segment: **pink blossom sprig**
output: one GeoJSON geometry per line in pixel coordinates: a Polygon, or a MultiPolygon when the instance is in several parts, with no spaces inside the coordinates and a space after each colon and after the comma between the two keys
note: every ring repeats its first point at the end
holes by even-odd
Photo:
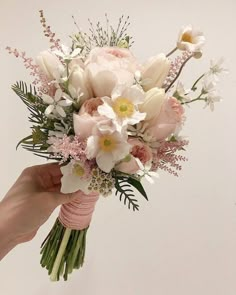
{"type": "Polygon", "coordinates": [[[6,50],[7,50],[9,54],[13,54],[16,58],[21,58],[23,61],[23,65],[24,63],[25,68],[30,70],[30,75],[34,77],[35,77],[35,79],[33,83],[34,85],[38,84],[40,80],[39,77],[40,73],[39,66],[35,64],[33,58],[27,57],[25,52],[21,52],[17,50],[19,49],[14,48],[14,49],[8,46],[7,45],[6,50]]]}
{"type": "Polygon", "coordinates": [[[156,151],[153,156],[153,161],[152,170],[154,171],[160,169],[166,171],[175,176],[179,176],[178,175],[177,171],[180,171],[183,167],[179,164],[180,160],[184,162],[188,160],[187,158],[179,154],[176,153],[180,151],[187,145],[188,145],[188,141],[184,140],[179,140],[181,141],[166,141],[161,144],[156,151]]]}
{"type": "Polygon", "coordinates": [[[35,78],[34,79],[32,83],[34,86],[39,85],[38,88],[38,90],[39,94],[43,93],[47,93],[49,90],[49,86],[47,77],[41,72],[39,67],[36,63],[35,65],[33,58],[29,57],[26,56],[26,52],[20,52],[18,49],[14,48],[14,49],[9,46],[7,46],[6,49],[7,50],[9,54],[13,54],[16,58],[21,58],[26,69],[29,70],[30,70],[30,75],[35,78]]]}
{"type": "Polygon", "coordinates": [[[168,91],[177,79],[182,71],[183,67],[192,56],[192,53],[188,51],[184,51],[181,56],[177,56],[174,61],[171,62],[169,73],[165,81],[164,80],[163,88],[164,88],[168,91]]]}
{"type": "Polygon", "coordinates": [[[51,27],[47,25],[46,20],[45,16],[44,18],[44,14],[43,10],[41,10],[39,11],[40,15],[40,21],[43,27],[44,32],[43,30],[45,36],[49,38],[50,43],[52,44],[50,48],[53,50],[58,49],[56,50],[60,50],[62,49],[60,43],[60,39],[54,37],[57,35],[51,31],[51,27]]]}
{"type": "Polygon", "coordinates": [[[59,137],[53,136],[49,137],[48,143],[51,145],[48,150],[48,151],[52,152],[56,156],[61,156],[62,158],[62,162],[66,162],[67,160],[72,158],[72,159],[80,161],[86,161],[87,159],[85,153],[86,143],[85,141],[81,141],[77,136],[71,137],[72,136],[63,135],[63,137],[59,137]]]}

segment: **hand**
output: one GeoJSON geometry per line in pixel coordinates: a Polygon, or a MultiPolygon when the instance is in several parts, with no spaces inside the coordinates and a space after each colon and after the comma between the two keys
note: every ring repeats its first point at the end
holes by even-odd
{"type": "Polygon", "coordinates": [[[31,240],[36,234],[38,229],[46,221],[57,206],[71,201],[76,197],[76,193],[72,194],[60,194],[61,180],[62,175],[58,164],[55,163],[35,166],[27,168],[24,170],[18,179],[0,203],[0,259],[16,245],[31,240]]]}

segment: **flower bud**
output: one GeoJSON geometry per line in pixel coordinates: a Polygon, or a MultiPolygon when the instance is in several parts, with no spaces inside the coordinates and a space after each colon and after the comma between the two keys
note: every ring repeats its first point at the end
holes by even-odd
{"type": "Polygon", "coordinates": [[[150,120],[159,115],[163,102],[165,98],[165,90],[160,88],[155,87],[155,88],[150,89],[146,94],[145,98],[144,103],[140,104],[139,107],[139,111],[142,112],[146,113],[146,117],[145,120],[150,120]]]}
{"type": "Polygon", "coordinates": [[[40,54],[36,59],[36,63],[39,67],[41,71],[45,74],[50,81],[57,79],[59,79],[64,71],[64,68],[62,64],[58,58],[52,53],[49,51],[44,51],[40,53],[40,54]]]}
{"type": "Polygon", "coordinates": [[[147,61],[143,68],[142,73],[142,77],[143,83],[142,85],[145,91],[147,91],[152,88],[155,87],[162,87],[163,83],[165,80],[169,72],[170,66],[170,62],[168,58],[163,54],[160,54],[154,57],[153,57],[147,61]]]}

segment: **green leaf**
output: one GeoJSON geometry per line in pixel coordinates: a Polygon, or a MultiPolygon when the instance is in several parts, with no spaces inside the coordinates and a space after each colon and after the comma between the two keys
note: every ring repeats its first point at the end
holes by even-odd
{"type": "Polygon", "coordinates": [[[32,135],[30,135],[26,137],[19,141],[16,147],[16,151],[18,149],[19,145],[21,145],[23,143],[27,143],[29,139],[32,139],[32,135]]]}
{"type": "Polygon", "coordinates": [[[133,210],[134,211],[139,210],[139,205],[137,204],[138,200],[133,197],[135,196],[130,184],[128,183],[127,183],[126,179],[116,178],[115,181],[116,179],[115,185],[116,191],[115,195],[116,195],[120,194],[119,198],[121,202],[123,198],[125,206],[127,203],[129,210],[132,206],[133,210]]]}
{"type": "Polygon", "coordinates": [[[144,198],[148,201],[148,198],[144,188],[143,187],[140,181],[134,178],[130,177],[127,180],[127,182],[137,189],[144,198]]]}

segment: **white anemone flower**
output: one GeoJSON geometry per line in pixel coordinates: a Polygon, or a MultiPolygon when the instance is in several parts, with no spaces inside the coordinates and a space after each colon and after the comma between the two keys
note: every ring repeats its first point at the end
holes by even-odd
{"type": "Polygon", "coordinates": [[[114,125],[111,120],[104,120],[106,121],[99,122],[93,131],[93,135],[89,137],[87,141],[86,154],[88,159],[92,159],[96,158],[97,165],[103,172],[109,173],[115,165],[117,163],[128,155],[130,151],[130,145],[127,141],[127,135],[122,129],[119,133],[114,125]]]}
{"type": "Polygon", "coordinates": [[[61,192],[64,193],[72,193],[77,191],[80,190],[87,194],[89,193],[88,187],[90,183],[91,179],[91,176],[88,176],[88,173],[86,173],[86,170],[82,162],[78,161],[73,161],[68,164],[60,168],[63,175],[61,179],[61,192]]]}
{"type": "Polygon", "coordinates": [[[151,171],[150,171],[152,164],[150,160],[145,166],[144,166],[142,162],[137,158],[136,159],[137,163],[140,169],[137,173],[140,177],[144,177],[149,183],[153,184],[154,182],[153,177],[158,178],[159,178],[159,174],[157,172],[151,171]]]}
{"type": "Polygon", "coordinates": [[[115,87],[110,97],[102,97],[104,104],[98,107],[98,113],[110,119],[117,125],[121,126],[125,126],[129,124],[132,125],[136,124],[145,119],[147,113],[141,113],[138,109],[138,105],[144,102],[145,97],[143,92],[140,87],[135,85],[130,87],[127,87],[123,85],[118,85],[120,86],[115,87]]]}
{"type": "Polygon", "coordinates": [[[182,28],[179,34],[179,39],[178,37],[177,45],[178,49],[182,50],[186,50],[192,52],[197,52],[201,51],[201,49],[205,42],[205,38],[202,32],[193,28],[191,25],[189,25],[182,28]]]}
{"type": "Polygon", "coordinates": [[[48,106],[45,111],[45,115],[48,116],[52,113],[54,114],[58,114],[62,117],[66,117],[66,114],[63,108],[66,107],[70,106],[72,103],[72,102],[69,96],[60,89],[57,89],[55,93],[54,97],[52,97],[46,94],[43,94],[42,97],[43,100],[48,106]]]}

